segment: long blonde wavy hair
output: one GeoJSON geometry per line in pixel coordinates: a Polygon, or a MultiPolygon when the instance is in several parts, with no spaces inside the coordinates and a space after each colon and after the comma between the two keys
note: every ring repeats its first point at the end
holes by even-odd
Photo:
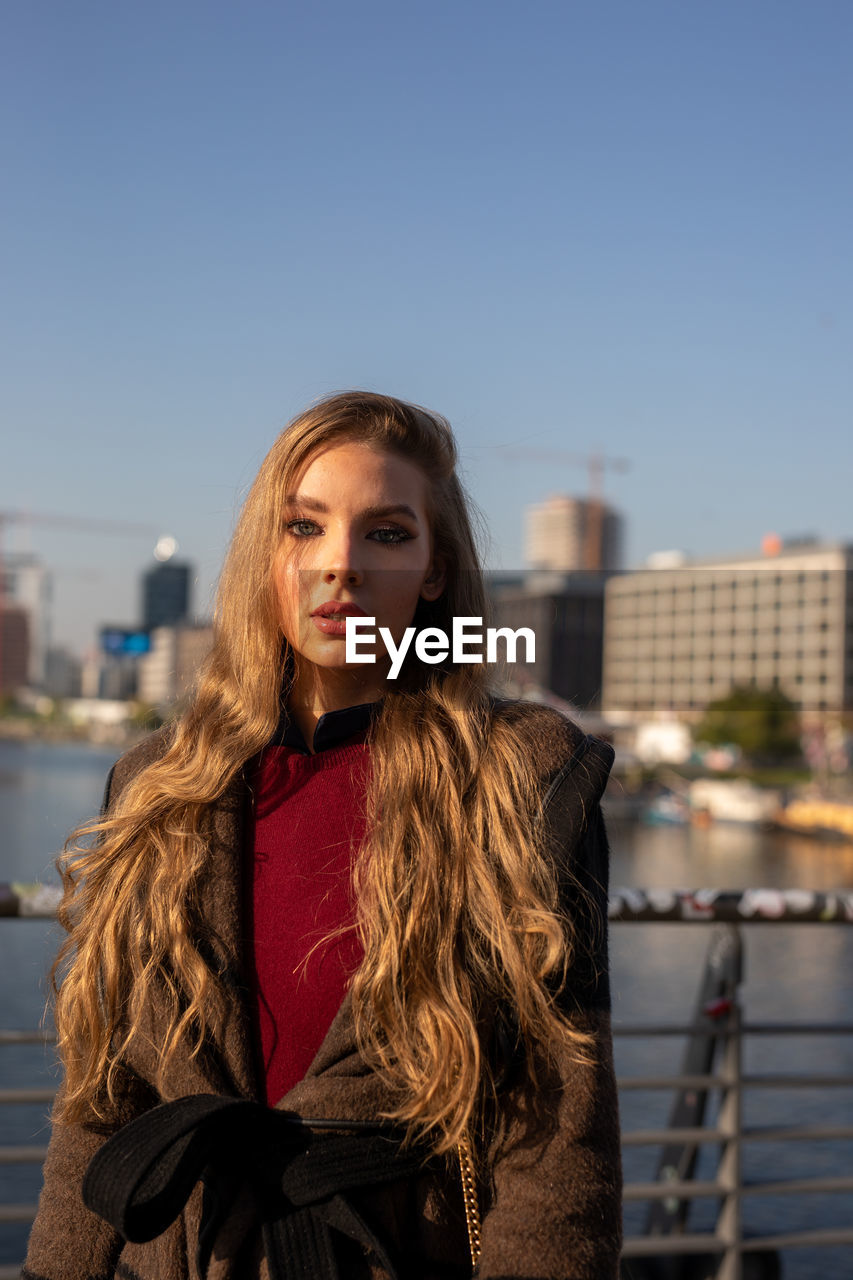
{"type": "MultiPolygon", "coordinates": [[[[106,815],[77,829],[58,862],[66,889],[59,917],[68,934],[53,969],[58,1040],[65,1076],[57,1117],[61,1122],[98,1117],[116,1093],[118,1068],[144,1033],[145,1013],[154,997],[165,1018],[158,1042],[158,1087],[164,1095],[175,1058],[221,1042],[233,995],[211,953],[196,907],[196,888],[206,869],[210,808],[274,732],[292,664],[279,619],[270,566],[281,537],[284,502],[300,469],[317,447],[341,439],[362,441],[415,462],[427,477],[433,548],[447,568],[446,587],[437,602],[419,601],[414,622],[451,632],[453,616],[489,617],[469,500],[456,473],[457,451],[449,424],[438,415],[388,396],[352,391],[324,399],[292,421],[273,444],[247,497],[221,576],[211,651],[190,704],[175,725],[164,754],[132,779],[106,815]]],[[[486,666],[448,662],[406,672],[370,727],[372,774],[366,799],[367,833],[355,870],[358,932],[365,956],[351,983],[357,1045],[396,1101],[386,1115],[404,1126],[408,1138],[426,1137],[436,1152],[449,1152],[495,1094],[495,1060],[489,1049],[499,1009],[510,1010],[529,1073],[568,1039],[582,1059],[590,1042],[556,1002],[574,951],[571,923],[560,909],[556,870],[542,849],[541,785],[529,745],[521,742],[517,710],[494,699],[486,666]]]]}

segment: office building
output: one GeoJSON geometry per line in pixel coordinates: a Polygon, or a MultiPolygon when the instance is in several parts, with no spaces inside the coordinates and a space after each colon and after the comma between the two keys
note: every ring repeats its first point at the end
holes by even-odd
{"type": "Polygon", "coordinates": [[[853,709],[853,546],[801,542],[769,544],[770,552],[688,562],[680,566],[646,568],[610,578],[605,589],[604,616],[603,705],[606,714],[658,711],[697,712],[738,685],[781,689],[803,712],[826,713],[853,709]]]}

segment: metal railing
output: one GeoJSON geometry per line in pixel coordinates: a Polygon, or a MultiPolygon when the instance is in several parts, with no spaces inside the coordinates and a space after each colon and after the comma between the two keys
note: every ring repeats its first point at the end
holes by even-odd
{"type": "MultiPolygon", "coordinates": [[[[779,1275],[779,1251],[809,1247],[853,1245],[853,1226],[754,1235],[743,1230],[743,1200],[752,1196],[852,1192],[851,1174],[747,1182],[742,1174],[745,1144],[853,1139],[853,1123],[747,1126],[743,1121],[744,1092],[755,1089],[852,1088],[853,1075],[806,1072],[751,1073],[744,1070],[744,1041],[751,1036],[850,1036],[853,1023],[744,1022],[739,999],[744,970],[740,926],[790,923],[853,924],[853,894],[753,889],[742,891],[616,889],[610,898],[609,916],[612,923],[701,923],[713,925],[692,1019],[684,1024],[615,1024],[615,1037],[683,1037],[686,1041],[681,1069],[676,1075],[644,1074],[618,1077],[619,1091],[664,1090],[674,1093],[668,1125],[622,1131],[623,1150],[647,1145],[660,1148],[654,1180],[625,1182],[625,1203],[648,1203],[644,1231],[624,1238],[622,1275],[633,1280],[663,1276],[687,1280],[771,1280],[779,1275]],[[719,1202],[713,1230],[696,1231],[689,1224],[692,1201],[711,1197],[719,1202]],[[700,1151],[710,1143],[719,1146],[720,1154],[714,1176],[696,1177],[700,1151]],[[707,1121],[714,1095],[719,1095],[714,1119],[707,1121]]],[[[46,886],[0,885],[0,916],[43,918],[54,915],[59,891],[46,886]]],[[[47,1148],[41,1145],[0,1146],[0,1166],[42,1163],[47,1148]]],[[[0,1104],[51,1103],[55,1090],[50,1088],[0,1088],[0,1104]]],[[[36,1031],[0,1031],[0,1046],[51,1043],[51,1036],[36,1031]]],[[[1,1204],[0,1223],[29,1223],[35,1214],[35,1204],[1,1204]]],[[[18,1280],[20,1267],[0,1265],[0,1280],[18,1280]]]]}
{"type": "Polygon", "coordinates": [[[614,1025],[615,1037],[686,1037],[681,1069],[676,1075],[619,1076],[619,1091],[666,1089],[674,1095],[667,1126],[622,1131],[622,1149],[643,1146],[660,1147],[655,1179],[645,1182],[625,1182],[625,1202],[648,1201],[644,1232],[624,1238],[622,1274],[634,1280],[664,1276],[687,1280],[772,1280],[780,1275],[780,1252],[809,1247],[853,1245],[853,1226],[747,1235],[744,1229],[743,1202],[746,1197],[852,1192],[852,1175],[746,1181],[742,1173],[745,1144],[853,1139],[853,1123],[746,1126],[742,1113],[746,1090],[853,1088],[853,1075],[823,1072],[747,1072],[744,1068],[744,1045],[747,1037],[853,1035],[853,1023],[744,1022],[740,1000],[743,973],[742,924],[853,924],[853,892],[821,893],[756,889],[734,892],[715,890],[620,890],[613,894],[608,912],[611,922],[705,923],[713,926],[691,1021],[684,1025],[614,1025]],[[719,1204],[713,1231],[691,1231],[688,1218],[694,1199],[715,1198],[719,1204]],[[720,1156],[713,1177],[695,1177],[701,1147],[718,1144],[720,1156]],[[713,1093],[720,1095],[714,1122],[705,1122],[713,1093]]]}

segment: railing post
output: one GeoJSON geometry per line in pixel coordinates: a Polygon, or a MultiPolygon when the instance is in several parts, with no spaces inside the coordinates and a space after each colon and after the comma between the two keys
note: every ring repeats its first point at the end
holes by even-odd
{"type": "MultiPolygon", "coordinates": [[[[696,1029],[688,1040],[682,1060],[682,1074],[686,1076],[713,1076],[720,1047],[727,1044],[725,1028],[731,1011],[736,1008],[738,987],[742,979],[742,947],[738,926],[728,923],[715,925],[711,936],[695,1002],[693,1019],[696,1029]]],[[[656,1177],[660,1181],[686,1182],[693,1178],[700,1148],[698,1143],[680,1141],[664,1145],[659,1159],[656,1177]]],[[[675,1196],[651,1204],[645,1229],[648,1235],[676,1235],[686,1231],[690,1200],[675,1196]]],[[[677,1094],[670,1112],[669,1125],[676,1130],[704,1125],[709,1088],[682,1087],[677,1094]]],[[[726,1065],[715,1069],[723,1071],[725,1080],[726,1065]]],[[[720,1086],[725,1100],[725,1085],[720,1086]]]]}
{"type": "MultiPolygon", "coordinates": [[[[723,1193],[716,1228],[716,1236],[724,1245],[716,1280],[742,1280],[743,1271],[742,1192],[742,1057],[741,1011],[737,987],[733,996],[723,1037],[722,1072],[723,1081],[718,1127],[725,1137],[722,1145],[717,1178],[723,1193]]],[[[737,958],[737,983],[742,980],[742,950],[740,934],[736,926],[728,926],[736,936],[735,947],[737,958]]]]}

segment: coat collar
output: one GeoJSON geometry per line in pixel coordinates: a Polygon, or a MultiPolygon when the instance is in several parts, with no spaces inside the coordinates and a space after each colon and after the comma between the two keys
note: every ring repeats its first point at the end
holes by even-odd
{"type": "MultiPolygon", "coordinates": [[[[314,753],[331,748],[352,735],[366,728],[379,713],[385,698],[374,701],[329,711],[320,716],[314,730],[312,748],[314,753]]],[[[278,725],[268,746],[288,746],[309,755],[309,748],[299,726],[290,716],[285,707],[282,711],[278,725]]]]}

